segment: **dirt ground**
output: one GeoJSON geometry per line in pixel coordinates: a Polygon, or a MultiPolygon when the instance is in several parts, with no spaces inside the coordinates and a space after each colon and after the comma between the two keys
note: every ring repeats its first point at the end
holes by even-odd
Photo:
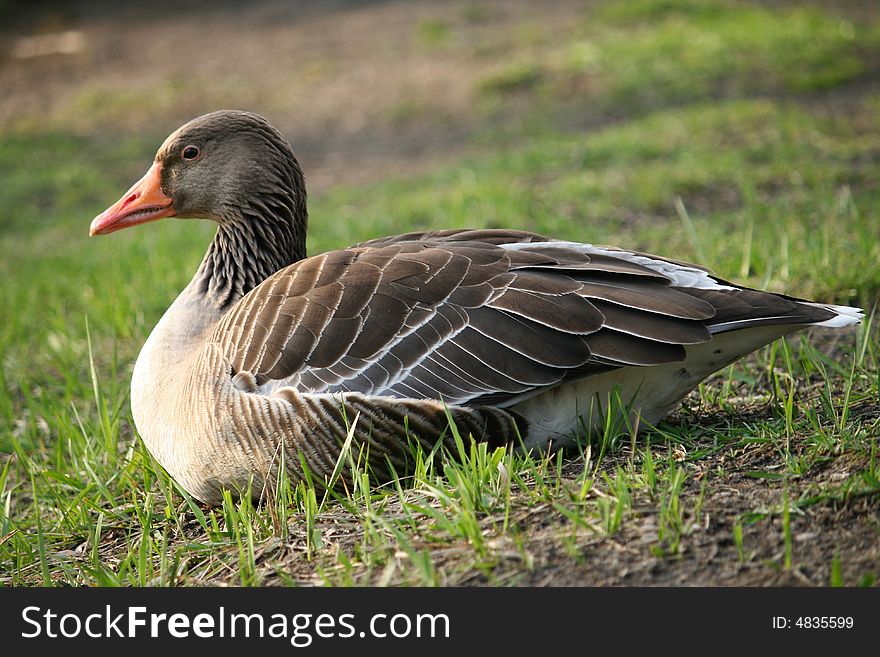
{"type": "Polygon", "coordinates": [[[318,191],[339,183],[361,183],[391,175],[421,171],[468,149],[474,134],[491,122],[516,121],[516,112],[490,113],[476,110],[479,81],[508,64],[508,51],[503,46],[513,26],[531,25],[545,33],[567,28],[586,3],[567,0],[539,5],[522,0],[488,4],[459,0],[441,3],[370,0],[222,2],[89,2],[14,3],[0,31],[0,126],[53,126],[91,135],[123,134],[150,125],[160,139],[184,121],[204,112],[229,106],[263,113],[290,138],[308,175],[310,190],[318,191]],[[450,24],[462,40],[436,43],[450,24]]]}
{"type": "MultiPolygon", "coordinates": [[[[478,110],[477,82],[507,63],[507,51],[499,47],[513,25],[531,24],[542,31],[564,30],[586,3],[564,0],[548,4],[516,0],[486,6],[459,0],[444,3],[337,0],[329,2],[284,2],[272,0],[243,4],[228,2],[176,2],[128,3],[95,0],[76,2],[7,3],[0,24],[0,128],[53,128],[110,139],[149,124],[159,139],[187,118],[215,108],[236,106],[265,114],[290,138],[308,174],[310,189],[319,192],[341,183],[359,183],[427,169],[478,147],[476,135],[497,122],[515,124],[521,114],[515,101],[497,112],[478,110]],[[434,45],[432,36],[441,17],[469,35],[465,44],[434,45]],[[235,67],[229,67],[229,51],[237,53],[235,67]]],[[[511,549],[510,583],[529,585],[827,585],[836,547],[845,544],[842,578],[849,582],[880,564],[880,517],[876,497],[812,505],[793,521],[793,549],[798,563],[820,564],[813,568],[768,569],[767,563],[782,563],[781,518],[772,512],[743,527],[743,543],[750,558],[741,560],[732,530],[742,509],[779,508],[780,487],[749,475],[777,459],[768,446],[755,444],[738,452],[722,451],[698,463],[702,471],[689,478],[681,498],[688,509],[700,494],[702,480],[709,481],[700,513],[676,557],[652,556],[647,547],[657,536],[656,502],[634,500],[635,519],[610,538],[580,532],[568,544],[560,538],[560,515],[549,506],[523,506],[518,522],[535,562],[530,570],[521,568],[519,552],[511,549]],[[724,481],[713,486],[714,471],[723,466],[724,481]],[[563,553],[566,569],[555,566],[563,553]]],[[[843,480],[861,464],[838,459],[792,482],[794,498],[826,482],[843,480]]],[[[484,574],[473,572],[449,577],[448,584],[483,584],[484,574]]],[[[297,582],[310,583],[315,569],[305,562],[301,573],[288,561],[297,582]]],[[[688,418],[706,425],[731,419],[702,415],[688,418]]],[[[494,572],[496,584],[505,582],[504,566],[494,572]]],[[[580,474],[574,461],[565,470],[572,478],[580,474]]],[[[864,409],[869,418],[877,417],[877,405],[864,409]]],[[[442,571],[444,555],[433,555],[442,571]]],[[[626,460],[624,452],[610,458],[626,460]]]]}

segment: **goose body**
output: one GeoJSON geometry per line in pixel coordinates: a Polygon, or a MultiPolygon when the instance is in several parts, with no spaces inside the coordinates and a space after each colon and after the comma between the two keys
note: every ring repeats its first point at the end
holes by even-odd
{"type": "Polygon", "coordinates": [[[455,230],[398,235],[306,258],[306,199],[303,175],[288,143],[265,119],[247,112],[219,111],[192,120],[167,138],[148,173],[91,224],[94,235],[168,216],[211,218],[219,229],[197,273],[155,327],[135,362],[130,401],[137,430],[153,455],[188,492],[206,503],[219,503],[224,487],[259,493],[284,463],[293,479],[301,477],[304,462],[318,481],[332,473],[351,422],[358,417],[354,438],[378,478],[405,473],[412,439],[429,449],[449,438],[449,416],[465,436],[528,447],[564,446],[602,423],[611,398],[623,400],[635,426],[656,423],[705,377],[767,343],[808,326],[842,327],[860,321],[860,309],[812,302],[740,287],[716,278],[700,267],[642,253],[559,240],[516,230],[455,230]]]}

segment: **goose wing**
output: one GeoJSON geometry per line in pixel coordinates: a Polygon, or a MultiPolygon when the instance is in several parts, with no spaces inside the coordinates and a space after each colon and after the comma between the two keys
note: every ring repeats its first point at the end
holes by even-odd
{"type": "Polygon", "coordinates": [[[231,364],[233,377],[265,393],[289,386],[308,393],[357,392],[373,396],[443,400],[450,404],[491,404],[503,407],[549,386],[613,367],[657,364],[684,359],[686,345],[711,340],[707,322],[717,314],[711,301],[696,297],[680,285],[684,276],[707,277],[703,270],[610,249],[550,240],[521,231],[485,230],[406,234],[308,258],[281,270],[243,297],[222,319],[213,337],[231,364]],[[680,281],[663,268],[678,272],[680,281]]]}

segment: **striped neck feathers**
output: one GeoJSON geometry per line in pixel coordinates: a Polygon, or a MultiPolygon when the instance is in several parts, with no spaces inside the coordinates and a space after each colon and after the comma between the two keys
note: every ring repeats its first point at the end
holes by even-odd
{"type": "Polygon", "coordinates": [[[251,200],[243,207],[226,207],[214,238],[194,278],[195,291],[205,296],[212,305],[222,310],[226,309],[275,272],[306,257],[305,239],[307,222],[306,195],[303,186],[289,194],[264,195],[251,200]]]}

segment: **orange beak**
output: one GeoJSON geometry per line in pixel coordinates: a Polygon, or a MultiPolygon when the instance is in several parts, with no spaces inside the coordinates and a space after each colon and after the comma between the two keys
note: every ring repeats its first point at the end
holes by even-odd
{"type": "Polygon", "coordinates": [[[90,236],[108,234],[127,227],[145,223],[177,215],[172,200],[161,191],[161,165],[155,161],[146,174],[125,193],[119,201],[94,218],[90,227],[90,236]]]}

